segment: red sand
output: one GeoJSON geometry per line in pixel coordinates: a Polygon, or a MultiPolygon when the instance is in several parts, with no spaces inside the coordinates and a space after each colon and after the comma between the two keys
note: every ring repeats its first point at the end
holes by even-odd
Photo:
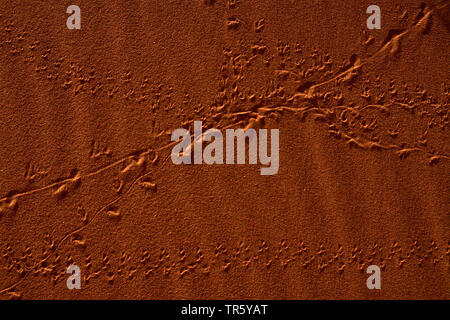
{"type": "Polygon", "coordinates": [[[67,30],[66,1],[1,0],[0,13],[0,299],[256,299],[449,299],[450,145],[449,141],[450,71],[449,1],[378,1],[382,16],[381,30],[367,30],[367,4],[360,1],[271,1],[267,0],[113,1],[108,6],[77,0],[82,12],[82,30],[67,30]],[[277,175],[261,177],[258,165],[174,165],[170,159],[170,133],[178,127],[192,128],[192,121],[201,119],[207,128],[244,128],[250,123],[280,130],[280,168],[277,175]],[[82,290],[68,290],[66,268],[73,263],[81,267],[82,290]],[[373,263],[381,268],[381,290],[368,290],[366,268],[373,263]]]}

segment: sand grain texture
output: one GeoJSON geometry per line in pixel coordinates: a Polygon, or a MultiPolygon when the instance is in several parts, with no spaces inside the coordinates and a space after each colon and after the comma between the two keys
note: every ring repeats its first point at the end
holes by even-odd
{"type": "Polygon", "coordinates": [[[367,4],[360,1],[270,1],[266,0],[112,1],[105,4],[77,0],[82,12],[82,30],[67,30],[66,1],[0,0],[0,299],[445,299],[449,298],[450,137],[449,132],[450,89],[449,1],[377,1],[382,11],[382,29],[366,29],[367,4]],[[172,130],[182,127],[192,129],[194,120],[202,120],[205,128],[245,128],[250,124],[280,130],[280,170],[275,176],[260,176],[259,165],[174,165],[170,159],[172,130]],[[382,268],[382,290],[368,290],[366,268],[373,263],[382,268]],[[73,263],[81,267],[82,290],[68,290],[66,268],[73,263]]]}

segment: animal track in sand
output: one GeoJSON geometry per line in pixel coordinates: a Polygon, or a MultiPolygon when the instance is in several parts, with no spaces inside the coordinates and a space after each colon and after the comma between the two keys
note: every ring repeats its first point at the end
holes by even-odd
{"type": "MultiPolygon", "coordinates": [[[[150,178],[151,166],[158,166],[159,153],[171,147],[164,139],[172,128],[192,126],[194,120],[203,120],[206,127],[251,127],[264,126],[265,121],[289,117],[297,119],[299,124],[310,120],[344,146],[370,151],[394,152],[402,160],[420,153],[431,166],[450,159],[448,150],[440,149],[440,141],[435,141],[437,132],[449,132],[450,88],[448,83],[443,83],[441,96],[433,96],[420,84],[403,82],[398,79],[381,80],[377,75],[365,72],[367,66],[379,63],[386,59],[402,58],[402,42],[409,37],[415,37],[432,32],[431,22],[435,9],[425,6],[408,28],[391,29],[376,51],[370,55],[352,55],[344,61],[337,61],[329,53],[280,40],[276,45],[265,40],[264,34],[270,26],[263,17],[246,24],[237,12],[241,1],[229,0],[227,4],[229,10],[223,21],[225,32],[238,33],[247,27],[257,37],[236,49],[233,44],[223,49],[222,62],[218,67],[217,91],[214,96],[195,107],[193,115],[186,115],[175,101],[175,96],[182,95],[185,108],[191,108],[193,103],[189,92],[178,92],[169,84],[160,84],[138,70],[111,70],[110,66],[86,65],[58,51],[58,46],[45,44],[34,36],[30,29],[18,27],[12,20],[3,24],[0,36],[0,53],[14,67],[24,69],[51,89],[68,96],[121,103],[126,108],[142,107],[152,111],[151,130],[159,144],[145,151],[131,153],[115,161],[107,141],[92,140],[89,156],[98,165],[109,161],[91,172],[74,171],[69,175],[40,187],[31,184],[21,191],[6,194],[0,198],[0,224],[4,215],[21,214],[19,203],[29,195],[48,190],[58,202],[73,195],[84,180],[111,169],[116,178],[115,186],[111,180],[104,183],[117,192],[117,199],[97,210],[88,213],[81,204],[75,211],[79,215],[80,227],[67,233],[59,240],[48,238],[48,246],[41,248],[30,244],[14,250],[8,243],[0,243],[0,248],[4,248],[0,267],[20,278],[0,290],[7,297],[17,299],[22,297],[19,286],[29,274],[40,275],[54,283],[64,281],[66,264],[79,263],[83,266],[84,281],[104,280],[111,284],[121,277],[132,280],[142,276],[149,277],[159,273],[166,277],[187,278],[194,271],[206,275],[254,267],[268,270],[276,265],[289,269],[293,265],[323,273],[332,271],[342,273],[352,265],[362,272],[367,265],[377,263],[383,269],[414,264],[421,267],[427,264],[448,266],[450,245],[433,241],[429,247],[414,240],[410,247],[396,242],[391,246],[377,242],[372,249],[362,249],[360,245],[331,248],[322,243],[307,245],[301,241],[295,248],[290,246],[291,241],[281,241],[279,245],[270,246],[264,240],[260,244],[241,242],[234,248],[227,248],[221,243],[214,250],[210,248],[142,249],[142,256],[132,252],[99,255],[96,250],[91,251],[92,243],[83,237],[82,232],[102,212],[112,221],[123,219],[127,212],[121,212],[118,202],[138,186],[150,193],[157,192],[157,180],[150,178]],[[252,78],[252,68],[265,68],[270,71],[262,86],[253,87],[246,81],[252,78]],[[398,113],[419,121],[420,127],[412,131],[397,119],[398,113]],[[67,257],[60,245],[66,240],[83,253],[71,254],[67,257]],[[179,121],[171,126],[165,124],[160,118],[169,115],[179,121]],[[350,94],[351,90],[361,92],[358,98],[350,94]]],[[[52,168],[28,162],[24,176],[27,182],[34,183],[51,175],[52,168]]],[[[375,39],[366,33],[361,45],[368,48],[375,45],[375,39]]],[[[407,20],[409,15],[405,9],[401,18],[407,20]]],[[[214,6],[215,1],[204,1],[209,6],[214,6]]]]}
{"type": "MultiPolygon", "coordinates": [[[[200,247],[172,249],[163,248],[150,250],[144,249],[131,252],[123,251],[119,253],[103,253],[99,256],[95,250],[90,252],[88,243],[78,234],[72,234],[72,242],[75,247],[82,250],[69,255],[65,263],[60,258],[60,253],[56,247],[52,263],[42,264],[49,258],[39,261],[33,256],[31,247],[27,244],[24,253],[16,253],[11,246],[0,242],[0,247],[5,248],[2,252],[2,260],[9,265],[9,272],[15,274],[32,273],[43,276],[54,283],[65,281],[64,274],[68,265],[79,263],[83,267],[82,272],[85,276],[84,280],[88,286],[90,279],[100,279],[110,284],[121,277],[129,281],[137,277],[141,279],[160,276],[181,279],[195,273],[205,276],[219,272],[231,272],[253,268],[269,269],[277,267],[295,269],[299,267],[299,271],[314,270],[320,274],[326,272],[334,272],[340,274],[351,268],[363,274],[368,265],[377,264],[383,270],[395,268],[401,269],[408,265],[420,268],[426,264],[448,268],[450,256],[450,244],[443,245],[431,240],[428,244],[415,240],[401,244],[397,240],[390,244],[377,242],[365,249],[357,245],[345,246],[338,244],[334,247],[320,243],[309,245],[298,239],[285,239],[272,244],[262,240],[257,243],[240,242],[233,247],[227,247],[220,242],[214,249],[200,247]],[[27,261],[28,268],[23,269],[19,261],[27,261]]],[[[0,292],[7,295],[15,291],[18,283],[0,292]]]]}

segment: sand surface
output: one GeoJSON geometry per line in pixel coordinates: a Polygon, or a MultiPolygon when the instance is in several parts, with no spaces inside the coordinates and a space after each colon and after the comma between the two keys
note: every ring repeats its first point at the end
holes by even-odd
{"type": "Polygon", "coordinates": [[[184,1],[122,0],[101,2],[83,0],[67,1],[0,0],[0,299],[449,299],[450,209],[450,143],[449,124],[450,98],[450,3],[442,0],[376,1],[382,13],[381,30],[367,30],[366,1],[261,0],[196,0],[184,1]],[[172,130],[183,127],[192,130],[193,120],[201,120],[206,128],[257,128],[280,129],[280,163],[278,175],[260,176],[260,165],[174,165],[170,159],[172,130]],[[82,30],[68,30],[66,9],[71,3],[81,7],[82,30]],[[66,268],[74,263],[81,268],[82,290],[68,290],[66,268]],[[368,290],[366,268],[373,264],[381,267],[381,290],[368,290]]]}

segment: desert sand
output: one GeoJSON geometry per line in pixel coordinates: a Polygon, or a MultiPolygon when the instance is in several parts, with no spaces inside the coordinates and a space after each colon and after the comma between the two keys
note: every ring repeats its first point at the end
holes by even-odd
{"type": "Polygon", "coordinates": [[[378,1],[248,0],[169,1],[120,0],[99,3],[85,0],[67,1],[0,0],[0,299],[449,299],[450,209],[450,146],[449,123],[450,99],[450,2],[437,0],[378,1]],[[197,119],[207,128],[255,128],[280,129],[280,161],[277,175],[260,176],[260,165],[174,165],[170,159],[172,130],[190,128],[197,119]],[[81,8],[81,30],[68,30],[66,8],[73,3],[81,8]],[[381,290],[369,290],[366,285],[368,265],[378,265],[381,270],[381,290]],[[381,29],[368,30],[366,8],[373,3],[381,8],[381,29]],[[74,264],[81,268],[81,290],[68,290],[66,268],[74,264]]]}

